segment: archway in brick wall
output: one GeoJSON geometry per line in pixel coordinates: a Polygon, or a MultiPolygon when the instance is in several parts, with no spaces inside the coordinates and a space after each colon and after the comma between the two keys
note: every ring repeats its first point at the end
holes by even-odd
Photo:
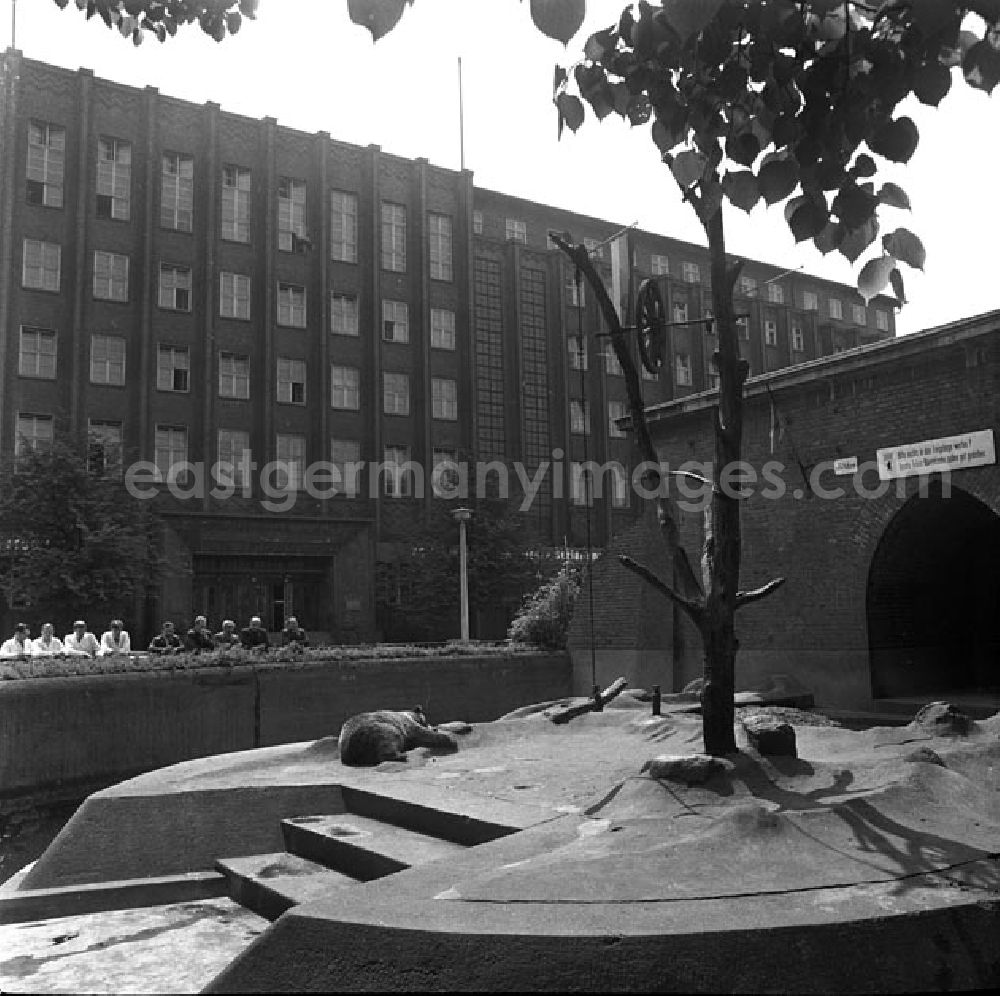
{"type": "Polygon", "coordinates": [[[1000,691],[1000,517],[985,504],[954,485],[943,494],[941,481],[934,481],[923,494],[913,495],[889,522],[878,545],[869,570],[866,606],[873,697],[888,698],[962,691],[1000,691]]]}

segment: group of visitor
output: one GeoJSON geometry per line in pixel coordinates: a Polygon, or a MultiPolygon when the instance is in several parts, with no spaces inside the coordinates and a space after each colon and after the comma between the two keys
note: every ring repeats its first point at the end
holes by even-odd
{"type": "MultiPolygon", "coordinates": [[[[213,634],[208,626],[206,615],[198,615],[182,639],[177,633],[173,621],[164,621],[161,631],[149,644],[149,651],[155,653],[199,653],[240,647],[245,649],[264,652],[270,648],[270,640],[267,630],[263,627],[261,617],[256,615],[252,617],[248,626],[237,632],[234,620],[228,619],[223,621],[221,630],[213,634]]],[[[304,650],[308,644],[307,633],[300,627],[296,617],[289,616],[282,632],[282,645],[304,650]]]]}
{"type": "MultiPolygon", "coordinates": [[[[70,633],[62,639],[55,636],[53,624],[47,622],[42,626],[39,638],[31,639],[29,625],[22,622],[17,624],[13,635],[0,646],[0,659],[46,656],[84,656],[92,658],[132,652],[130,637],[121,619],[113,619],[99,640],[87,627],[86,620],[76,620],[70,633]]],[[[206,652],[239,647],[266,652],[270,647],[270,640],[259,616],[253,616],[248,626],[238,632],[232,619],[224,620],[220,631],[213,634],[208,627],[206,615],[198,615],[183,638],[177,633],[173,622],[167,621],[162,624],[161,632],[153,638],[148,647],[149,652],[161,654],[206,652]]],[[[302,650],[308,645],[307,634],[299,625],[296,617],[290,616],[282,632],[282,645],[302,650]]]]}
{"type": "Polygon", "coordinates": [[[86,620],[75,620],[71,632],[62,639],[54,635],[54,627],[49,621],[42,625],[40,636],[32,640],[28,623],[17,623],[13,636],[0,645],[0,658],[16,658],[46,656],[84,656],[93,658],[116,654],[127,654],[131,652],[130,638],[121,619],[113,619],[99,641],[94,633],[88,630],[86,620]]]}

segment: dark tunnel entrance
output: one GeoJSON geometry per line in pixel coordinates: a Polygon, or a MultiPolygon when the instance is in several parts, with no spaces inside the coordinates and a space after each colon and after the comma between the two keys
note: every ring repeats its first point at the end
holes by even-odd
{"type": "Polygon", "coordinates": [[[867,588],[867,623],[873,696],[877,699],[960,691],[996,692],[1000,687],[1000,517],[979,500],[952,485],[948,497],[942,494],[941,482],[932,482],[926,493],[913,496],[887,525],[871,563],[867,588]]]}

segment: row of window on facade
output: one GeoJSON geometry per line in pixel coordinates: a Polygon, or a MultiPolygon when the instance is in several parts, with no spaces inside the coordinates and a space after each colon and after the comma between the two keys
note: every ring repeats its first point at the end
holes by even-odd
{"type": "MultiPolygon", "coordinates": [[[[25,238],[23,246],[22,284],[25,289],[59,291],[61,278],[61,247],[57,244],[25,238]]],[[[93,299],[125,303],[129,301],[129,259],[127,255],[96,250],[93,254],[93,299]]],[[[190,267],[161,263],[158,274],[158,306],[163,309],[189,313],[192,308],[192,272],[190,267]]],[[[219,317],[250,321],[251,315],[251,277],[245,274],[221,271],[219,277],[219,317]]],[[[279,327],[306,328],[308,324],[307,292],[305,287],[280,281],[276,288],[276,320],[279,327]]],[[[330,333],[357,336],[361,330],[358,295],[334,290],[330,292],[329,319],[330,333]]],[[[409,342],[409,308],[405,301],[382,299],[382,336],[387,342],[409,342]]],[[[455,313],[450,309],[430,308],[431,347],[455,350],[455,313]]]]}
{"type": "MultiPolygon", "coordinates": [[[[356,439],[332,439],[329,462],[307,465],[307,436],[299,433],[278,433],[275,437],[275,457],[272,474],[265,483],[269,490],[288,492],[314,488],[327,497],[366,497],[365,466],[361,456],[361,442],[356,439]]],[[[609,497],[614,508],[628,508],[627,467],[613,463],[597,466],[576,461],[569,464],[571,501],[579,505],[591,505],[595,497],[609,497]]],[[[253,459],[248,431],[220,428],[216,435],[216,464],[212,469],[212,482],[222,490],[242,490],[252,488],[253,459]]],[[[189,459],[189,432],[184,425],[156,424],[154,432],[154,460],[157,480],[186,487],[192,469],[189,459]]],[[[413,462],[409,445],[385,445],[382,465],[375,468],[379,491],[387,497],[404,498],[426,494],[422,466],[413,462]]],[[[120,478],[123,473],[123,422],[93,419],[88,422],[89,456],[92,468],[106,475],[120,478]]],[[[54,440],[54,416],[47,414],[18,413],[16,424],[16,453],[49,448],[54,440]]],[[[461,482],[456,449],[433,447],[430,482],[435,493],[452,490],[461,482]]]]}
{"type": "MultiPolygon", "coordinates": [[[[57,372],[57,338],[54,331],[22,327],[20,339],[19,375],[54,380],[57,372]]],[[[124,386],[126,382],[126,341],[123,336],[95,333],[91,337],[90,380],[93,385],[124,386]]],[[[160,343],[157,350],[157,390],[186,393],[191,390],[191,356],[190,347],[160,343]]],[[[222,399],[249,400],[251,396],[250,354],[219,351],[218,392],[222,399]]],[[[276,362],[276,400],[280,403],[305,405],[308,362],[304,359],[278,356],[276,362]]],[[[331,408],[346,410],[361,410],[361,370],[356,367],[331,363],[331,408]]],[[[410,377],[407,373],[385,371],[383,375],[383,410],[385,414],[406,415],[410,413],[410,377]]],[[[455,378],[432,377],[432,418],[455,421],[458,417],[458,382],[455,378]]]]}
{"type": "MultiPolygon", "coordinates": [[[[28,125],[27,178],[27,202],[59,209],[64,206],[66,135],[64,127],[33,120],[28,125]]],[[[132,182],[132,143],[103,135],[98,141],[95,213],[100,218],[127,222],[131,218],[132,182]]],[[[194,212],[194,157],[188,154],[167,152],[161,156],[160,199],[160,226],[165,229],[192,233],[194,212]]],[[[224,165],[220,177],[220,237],[226,241],[251,243],[252,170],[236,165],[224,165]]],[[[302,179],[279,177],[277,192],[277,228],[278,250],[296,253],[312,247],[307,228],[307,185],[302,179]]],[[[330,259],[355,264],[358,259],[358,198],[352,191],[330,190],[330,259]]],[[[384,201],[381,206],[381,268],[399,273],[407,270],[407,205],[384,201]]],[[[434,280],[453,281],[453,228],[451,215],[427,212],[429,276],[434,280]]]]}

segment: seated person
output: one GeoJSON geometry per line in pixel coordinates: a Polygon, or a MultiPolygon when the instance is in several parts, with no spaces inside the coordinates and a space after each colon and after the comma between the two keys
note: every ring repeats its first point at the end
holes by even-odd
{"type": "Polygon", "coordinates": [[[296,617],[290,616],[286,621],[286,625],[282,632],[282,641],[283,645],[289,645],[298,649],[303,649],[308,645],[307,634],[299,625],[296,617]]]}
{"type": "Polygon", "coordinates": [[[195,617],[193,626],[187,631],[185,639],[185,648],[192,653],[199,653],[203,651],[210,651],[215,649],[215,644],[210,631],[207,626],[207,619],[203,614],[195,617]]]}
{"type": "Polygon", "coordinates": [[[148,648],[150,652],[162,654],[171,654],[180,652],[183,648],[181,640],[174,631],[174,624],[170,621],[165,621],[162,625],[161,633],[154,637],[150,643],[148,648]]]}
{"type": "Polygon", "coordinates": [[[32,644],[32,653],[36,656],[52,656],[64,654],[64,648],[63,641],[54,636],[54,629],[52,624],[48,622],[43,624],[40,637],[34,640],[32,644]]]}
{"type": "Polygon", "coordinates": [[[0,657],[7,658],[13,658],[26,657],[32,655],[32,644],[29,627],[24,623],[17,623],[13,636],[0,645],[0,657]]]}
{"type": "Polygon", "coordinates": [[[99,649],[99,644],[95,635],[88,631],[85,620],[76,620],[73,625],[73,631],[64,638],[64,652],[73,655],[84,655],[92,658],[97,656],[99,649]]]}
{"type": "Polygon", "coordinates": [[[240,634],[240,642],[244,648],[255,650],[267,650],[269,647],[269,640],[267,631],[263,629],[262,624],[261,617],[257,616],[253,616],[250,621],[250,625],[242,630],[240,634]]]}
{"type": "Polygon", "coordinates": [[[217,647],[221,649],[228,649],[232,647],[241,645],[240,635],[236,630],[234,620],[227,619],[223,621],[222,630],[215,634],[214,638],[214,642],[217,647]]]}
{"type": "Polygon", "coordinates": [[[131,650],[129,633],[123,629],[123,621],[119,619],[112,619],[109,625],[109,630],[103,633],[100,642],[99,655],[117,654],[128,654],[131,650]]]}

